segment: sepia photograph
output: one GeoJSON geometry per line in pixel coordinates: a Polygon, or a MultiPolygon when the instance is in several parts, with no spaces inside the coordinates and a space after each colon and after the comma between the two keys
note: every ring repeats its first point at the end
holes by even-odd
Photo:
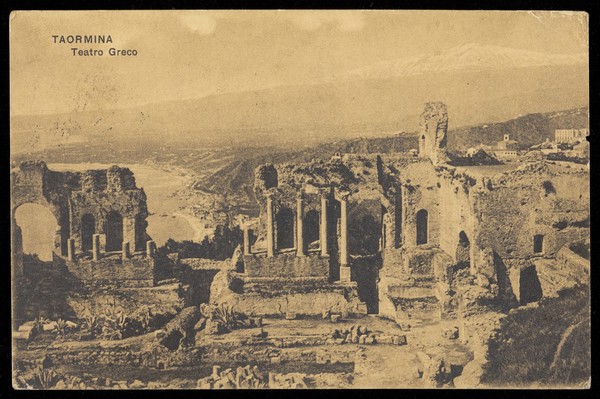
{"type": "Polygon", "coordinates": [[[368,10],[49,10],[12,12],[9,17],[12,388],[16,390],[363,389],[372,388],[587,389],[591,387],[590,234],[589,15],[583,11],[368,10]]]}

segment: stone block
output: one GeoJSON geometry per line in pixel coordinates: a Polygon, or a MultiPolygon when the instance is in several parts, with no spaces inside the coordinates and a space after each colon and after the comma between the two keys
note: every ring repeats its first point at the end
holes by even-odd
{"type": "Polygon", "coordinates": [[[339,322],[341,316],[337,314],[332,314],[331,317],[331,321],[335,323],[339,322]]]}
{"type": "Polygon", "coordinates": [[[279,356],[275,356],[270,358],[270,363],[273,364],[280,364],[281,362],[281,357],[279,356]]]}
{"type": "Polygon", "coordinates": [[[407,340],[406,335],[394,335],[392,338],[392,344],[397,345],[405,345],[407,344],[407,340]]]}
{"type": "Polygon", "coordinates": [[[147,386],[141,381],[136,379],[130,384],[129,385],[130,388],[137,389],[145,388],[147,386]]]}
{"type": "Polygon", "coordinates": [[[286,320],[293,320],[297,318],[297,316],[295,312],[286,312],[285,317],[286,320]]]}
{"type": "Polygon", "coordinates": [[[443,334],[444,337],[448,339],[453,340],[457,339],[459,336],[459,328],[455,326],[455,327],[452,328],[444,331],[443,334]]]}
{"type": "Polygon", "coordinates": [[[351,280],[351,268],[347,266],[341,266],[339,271],[340,277],[339,276],[340,281],[345,282],[350,282],[351,280]]]}

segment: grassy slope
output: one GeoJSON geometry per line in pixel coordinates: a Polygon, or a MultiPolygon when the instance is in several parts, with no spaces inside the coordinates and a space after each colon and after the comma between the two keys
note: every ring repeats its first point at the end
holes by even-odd
{"type": "Polygon", "coordinates": [[[494,386],[532,386],[530,385],[573,387],[585,385],[591,375],[591,339],[589,286],[567,291],[561,298],[547,299],[541,302],[539,308],[525,309],[509,314],[504,321],[498,338],[490,347],[490,361],[481,382],[494,386]]]}

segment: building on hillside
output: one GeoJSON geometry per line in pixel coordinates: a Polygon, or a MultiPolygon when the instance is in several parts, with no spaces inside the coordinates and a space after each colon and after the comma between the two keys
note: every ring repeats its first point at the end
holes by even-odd
{"type": "Polygon", "coordinates": [[[500,159],[509,159],[516,158],[518,154],[518,149],[519,145],[518,141],[511,140],[509,134],[504,134],[503,140],[498,142],[497,143],[493,150],[495,156],[500,159]]]}
{"type": "Polygon", "coordinates": [[[555,129],[555,142],[560,143],[571,143],[580,142],[586,138],[588,134],[588,129],[555,129]]]}
{"type": "Polygon", "coordinates": [[[561,149],[556,142],[551,142],[547,140],[546,141],[540,144],[532,145],[529,150],[535,150],[540,151],[544,154],[557,153],[561,151],[561,149]]]}

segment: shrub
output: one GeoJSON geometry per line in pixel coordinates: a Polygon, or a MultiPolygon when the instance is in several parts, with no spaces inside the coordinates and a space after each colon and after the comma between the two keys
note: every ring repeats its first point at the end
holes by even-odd
{"type": "Polygon", "coordinates": [[[128,313],[124,308],[113,303],[108,303],[104,310],[104,314],[98,317],[98,325],[101,331],[101,335],[105,338],[111,340],[118,340],[147,333],[150,329],[151,313],[149,308],[145,306],[133,313],[128,313]]]}
{"type": "Polygon", "coordinates": [[[59,318],[54,326],[53,332],[54,330],[58,335],[63,337],[65,336],[68,329],[67,323],[65,319],[59,318]]]}
{"type": "Polygon", "coordinates": [[[34,382],[43,389],[48,389],[54,387],[61,378],[53,369],[47,368],[43,365],[37,367],[39,368],[35,371],[34,382]]]}

